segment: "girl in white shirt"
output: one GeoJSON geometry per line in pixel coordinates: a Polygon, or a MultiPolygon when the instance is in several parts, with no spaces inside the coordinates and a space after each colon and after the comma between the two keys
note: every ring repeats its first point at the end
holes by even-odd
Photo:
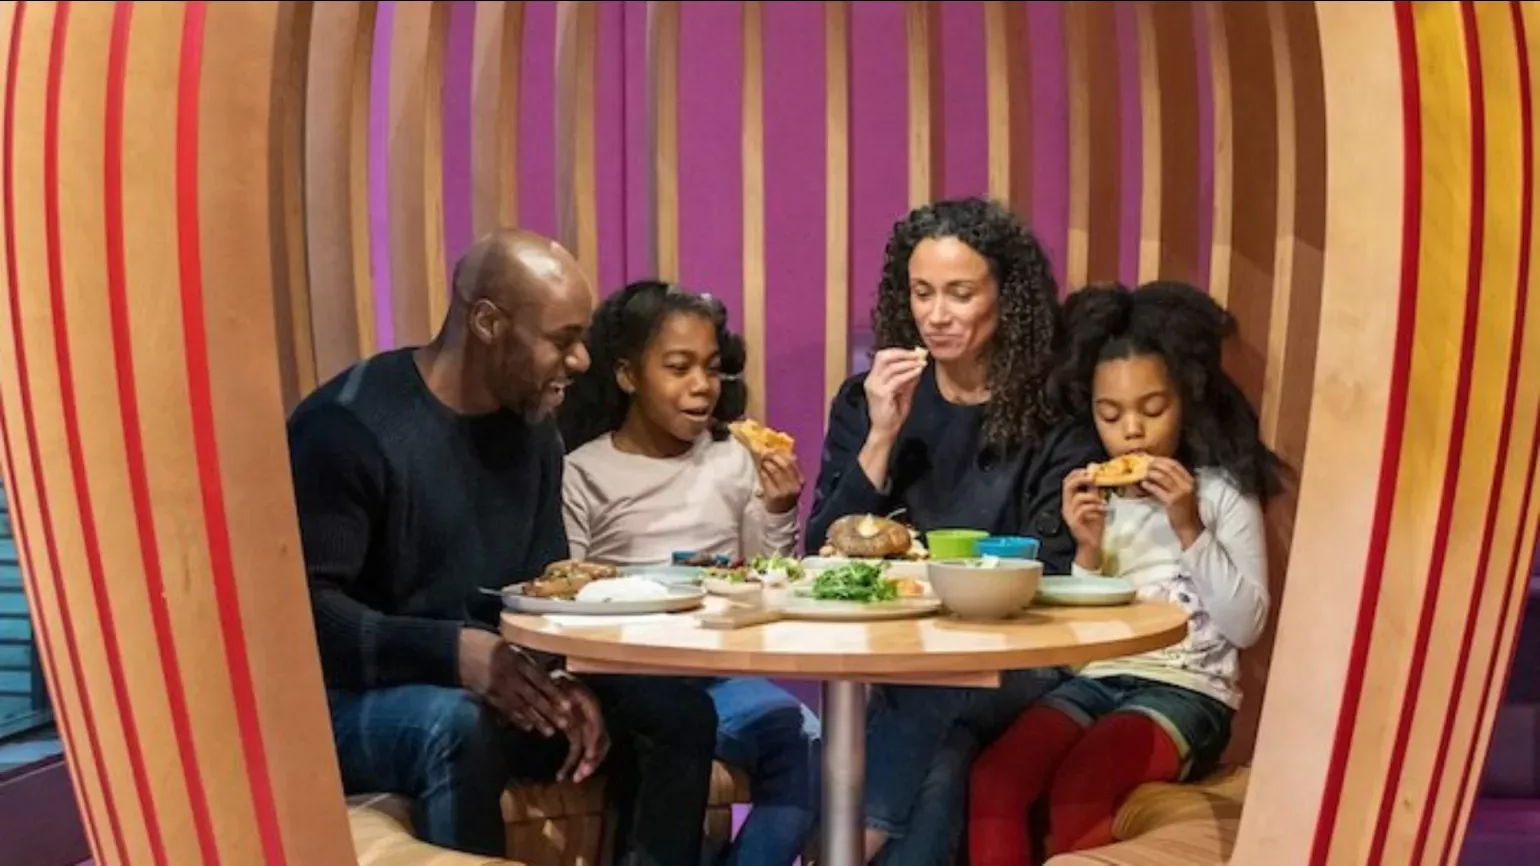
{"type": "MultiPolygon", "coordinates": [[[[686,551],[737,558],[793,553],[797,543],[798,501],[804,481],[793,457],[779,453],[756,458],[728,434],[726,424],[743,415],[746,394],[739,379],[744,363],[743,342],[726,328],[726,312],[718,301],[657,282],[638,282],[607,299],[596,312],[588,342],[592,360],[588,370],[574,380],[557,416],[568,452],[563,481],[564,518],[572,557],[623,566],[667,564],[675,552],[686,551]]],[[[789,866],[803,851],[817,808],[819,721],[811,710],[779,686],[763,678],[729,678],[704,681],[719,714],[717,756],[751,775],[754,808],[725,860],[731,866],[789,866]]]]}
{"type": "Polygon", "coordinates": [[[1046,795],[1049,827],[1047,845],[1055,855],[1112,843],[1111,824],[1121,801],[1141,783],[1198,778],[1215,767],[1229,739],[1231,719],[1240,702],[1238,652],[1256,642],[1265,628],[1269,607],[1262,500],[1276,491],[1282,466],[1258,436],[1256,413],[1222,367],[1222,343],[1235,332],[1235,319],[1204,293],[1184,284],[1157,282],[1130,292],[1120,286],[1087,288],[1068,297],[1064,310],[1069,347],[1059,380],[1069,407],[1092,420],[1109,455],[1141,453],[1151,458],[1146,480],[1106,497],[1092,485],[1088,470],[1073,471],[1064,481],[1063,516],[1078,545],[1073,570],[1078,577],[1119,576],[1132,582],[1140,598],[1178,604],[1189,612],[1188,635],[1175,647],[1088,665],[1023,715],[981,755],[973,770],[970,788],[969,849],[973,866],[1032,862],[1026,815],[1033,802],[1046,795]]]}

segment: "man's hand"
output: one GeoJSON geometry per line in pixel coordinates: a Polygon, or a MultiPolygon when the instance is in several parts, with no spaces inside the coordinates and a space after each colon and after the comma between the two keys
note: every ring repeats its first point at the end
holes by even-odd
{"type": "Polygon", "coordinates": [[[574,706],[574,724],[566,730],[570,747],[567,756],[557,775],[557,781],[579,783],[592,776],[605,759],[610,747],[610,742],[597,699],[580,681],[563,671],[555,674],[552,678],[561,692],[574,706]]]}
{"type": "Polygon", "coordinates": [[[524,653],[506,643],[495,633],[477,629],[465,629],[460,632],[459,655],[460,684],[499,711],[512,723],[524,730],[538,730],[545,736],[553,736],[558,731],[567,731],[574,723],[572,702],[546,672],[524,653]]]}

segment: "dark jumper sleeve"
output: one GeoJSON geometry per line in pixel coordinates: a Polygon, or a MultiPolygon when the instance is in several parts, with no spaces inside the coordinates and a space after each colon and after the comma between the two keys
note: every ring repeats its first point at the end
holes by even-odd
{"type": "Polygon", "coordinates": [[[828,430],[822,450],[818,480],[805,534],[805,551],[814,554],[824,545],[829,527],[836,519],[851,514],[888,512],[893,493],[876,489],[859,465],[858,458],[870,429],[864,389],[865,373],[846,381],[832,402],[828,430]]]}
{"type": "Polygon", "coordinates": [[[1021,506],[1022,534],[1038,538],[1040,543],[1039,557],[1048,574],[1068,574],[1077,546],[1062,518],[1062,487],[1065,477],[1075,469],[1106,458],[1104,449],[1092,426],[1088,422],[1066,421],[1051,429],[1027,465],[1022,479],[1021,506]]]}
{"type": "Polygon", "coordinates": [[[371,544],[384,524],[387,475],[384,458],[371,434],[344,409],[320,405],[292,423],[289,432],[291,464],[303,550],[323,670],[330,687],[365,689],[412,683],[453,686],[457,683],[460,622],[388,615],[363,604],[350,594],[367,566],[371,544]]]}

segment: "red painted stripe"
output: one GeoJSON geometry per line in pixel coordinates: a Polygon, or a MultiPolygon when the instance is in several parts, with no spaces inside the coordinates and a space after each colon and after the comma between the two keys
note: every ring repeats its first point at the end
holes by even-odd
{"type": "MultiPolygon", "coordinates": [[[[1498,677],[1498,652],[1515,594],[1520,598],[1518,616],[1514,620],[1514,631],[1522,621],[1528,597],[1526,568],[1517,587],[1505,592],[1497,622],[1499,631],[1492,655],[1488,662],[1480,694],[1483,696],[1463,766],[1469,768],[1461,780],[1455,802],[1455,819],[1468,808],[1468,795],[1474,795],[1470,783],[1475,775],[1477,742],[1487,723],[1488,708],[1497,701],[1486,696],[1504,694],[1518,644],[1516,637],[1510,645],[1499,686],[1493,690],[1498,677]]],[[[1521,270],[1530,267],[1530,233],[1533,225],[1533,157],[1534,137],[1531,70],[1529,65],[1527,36],[1521,5],[1517,2],[1510,2],[1518,51],[1524,168],[1522,174],[1524,189],[1521,270]]],[[[1519,521],[1519,530],[1528,524],[1535,476],[1540,459],[1540,416],[1537,416],[1532,441],[1533,445],[1524,482],[1519,521]]],[[[1454,820],[1447,829],[1440,862],[1451,862],[1458,820],[1454,820]]],[[[1525,549],[1516,536],[1506,573],[1511,581],[1521,566],[1521,552],[1525,549]]]]}
{"type": "MultiPolygon", "coordinates": [[[[25,514],[16,480],[16,463],[9,433],[13,419],[5,410],[4,401],[0,397],[0,446],[3,450],[11,516],[17,528],[16,537],[23,565],[22,578],[27,587],[31,620],[38,639],[36,644],[50,695],[63,695],[59,684],[49,626],[40,609],[41,598],[25,514]]],[[[26,2],[16,4],[8,53],[4,111],[4,177],[3,207],[5,218],[4,231],[8,254],[14,251],[13,204],[9,182],[11,116],[14,108],[15,80],[18,64],[21,27],[26,2]]],[[[104,858],[89,794],[79,767],[71,762],[70,767],[87,837],[94,856],[104,858]]],[[[66,712],[62,700],[56,698],[52,709],[68,755],[78,755],[73,721],[66,712]]],[[[16,269],[13,258],[8,259],[8,286],[16,285],[16,269]]]]}
{"type": "Polygon", "coordinates": [[[59,106],[71,3],[66,0],[57,6],[47,75],[43,147],[44,167],[44,208],[47,266],[55,352],[66,440],[88,574],[91,580],[97,624],[107,661],[108,674],[117,707],[135,791],[142,808],[152,859],[157,865],[166,863],[165,847],[149,782],[135,717],[124,674],[121,651],[107,587],[81,439],[70,351],[64,291],[63,258],[59,210],[59,106]]]}
{"type": "Polygon", "coordinates": [[[1446,564],[1455,501],[1462,464],[1481,301],[1481,281],[1483,270],[1486,185],[1484,82],[1474,5],[1466,3],[1460,5],[1468,73],[1471,161],[1470,184],[1471,207],[1467,261],[1465,317],[1462,326],[1461,347],[1445,471],[1435,528],[1426,588],[1413,645],[1407,683],[1371,843],[1369,863],[1381,863],[1386,844],[1394,806],[1405,769],[1406,758],[1427,665],[1427,655],[1446,564]]]}
{"type": "Polygon", "coordinates": [[[216,602],[237,719],[238,733],[249,777],[265,863],[276,866],[286,863],[241,617],[223,492],[212,399],[204,306],[199,228],[199,100],[207,6],[206,0],[188,3],[184,23],[179,74],[176,151],[176,184],[181,298],[189,403],[216,602]]]}
{"type": "MultiPolygon", "coordinates": [[[[1445,767],[1474,641],[1478,614],[1489,577],[1488,561],[1491,554],[1507,465],[1524,339],[1524,322],[1527,316],[1533,181],[1531,148],[1533,139],[1530,82],[1520,13],[1516,3],[1510,3],[1518,37],[1520,108],[1521,117],[1520,240],[1517,279],[1517,292],[1503,411],[1493,483],[1487,506],[1487,515],[1477,560],[1477,574],[1467,613],[1453,682],[1452,697],[1447,710],[1433,769],[1431,791],[1435,793],[1445,767]]],[[[1412,863],[1421,863],[1431,828],[1436,796],[1430,796],[1423,805],[1422,816],[1414,843],[1412,863]]],[[[1474,773],[1469,769],[1463,776],[1460,789],[1463,795],[1464,783],[1474,773]]],[[[1478,727],[1472,731],[1472,743],[1480,731],[1478,727]]]]}
{"type": "Polygon", "coordinates": [[[121,0],[115,4],[109,55],[105,116],[104,177],[105,238],[109,309],[126,460],[150,612],[174,732],[203,864],[217,866],[219,859],[206,793],[203,786],[167,601],[163,570],[150,495],[138,405],[127,296],[123,204],[123,129],[126,73],[133,3],[121,0]]]}
{"type": "MultiPolygon", "coordinates": [[[[8,301],[13,324],[12,335],[15,350],[22,419],[37,498],[41,532],[50,563],[52,581],[60,612],[64,653],[78,687],[77,692],[81,707],[80,721],[93,754],[93,768],[97,774],[117,862],[123,862],[122,833],[93,715],[90,696],[77,650],[78,643],[61,573],[41,459],[36,443],[38,439],[30,392],[30,380],[26,360],[20,300],[20,284],[16,260],[14,166],[15,89],[26,3],[21,1],[17,6],[6,89],[6,106],[3,136],[3,177],[0,182],[3,187],[9,284],[8,301]]],[[[102,851],[99,834],[95,850],[102,851]]]]}
{"type": "Polygon", "coordinates": [[[1378,604],[1383,585],[1390,522],[1402,447],[1416,317],[1422,201],[1422,151],[1420,94],[1412,3],[1398,0],[1394,9],[1401,63],[1404,150],[1403,185],[1406,201],[1403,215],[1401,281],[1398,303],[1398,324],[1378,489],[1362,596],[1338,722],[1310,861],[1313,866],[1325,866],[1339,812],[1378,604]]]}

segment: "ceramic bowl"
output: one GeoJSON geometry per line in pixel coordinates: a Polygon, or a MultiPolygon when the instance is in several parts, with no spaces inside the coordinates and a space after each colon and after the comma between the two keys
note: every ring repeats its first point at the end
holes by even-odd
{"type": "Polygon", "coordinates": [[[963,619],[990,620],[1008,619],[1031,604],[1040,584],[1043,568],[1038,560],[981,558],[937,560],[928,563],[928,577],[932,590],[948,610],[963,619]]]}

